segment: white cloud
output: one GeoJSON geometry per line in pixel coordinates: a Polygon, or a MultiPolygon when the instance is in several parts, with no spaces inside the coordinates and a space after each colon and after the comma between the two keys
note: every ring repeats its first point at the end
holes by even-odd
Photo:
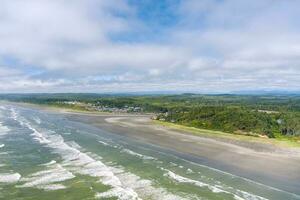
{"type": "Polygon", "coordinates": [[[135,9],[122,0],[89,0],[85,1],[51,0],[32,0],[22,1],[1,0],[0,15],[0,56],[4,65],[11,67],[0,68],[0,91],[81,91],[90,91],[99,92],[111,90],[173,90],[220,91],[240,90],[252,88],[261,88],[296,89],[300,87],[300,25],[297,19],[300,17],[298,10],[300,3],[296,1],[249,0],[244,1],[234,0],[219,1],[215,0],[186,0],[181,2],[174,12],[179,17],[176,26],[164,27],[165,31],[161,37],[163,41],[134,41],[134,35],[143,33],[152,27],[144,28],[143,20],[138,17],[135,9]],[[130,41],[113,39],[111,38],[133,33],[130,41]],[[5,57],[16,59],[18,63],[5,63],[5,57]],[[32,73],[35,68],[38,72],[32,73]]]}
{"type": "Polygon", "coordinates": [[[0,78],[5,78],[17,75],[19,75],[21,72],[17,70],[13,69],[11,69],[7,67],[0,66],[0,78]]]}

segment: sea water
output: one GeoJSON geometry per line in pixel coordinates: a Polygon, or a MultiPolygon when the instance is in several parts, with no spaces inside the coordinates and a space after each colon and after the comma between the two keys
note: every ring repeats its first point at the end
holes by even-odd
{"type": "Polygon", "coordinates": [[[44,111],[12,105],[1,104],[0,109],[0,199],[11,200],[54,200],[75,200],[108,199],[133,200],[142,199],[165,200],[190,199],[212,200],[223,199],[277,200],[300,199],[297,195],[264,185],[198,164],[186,161],[150,144],[145,144],[84,124],[72,121],[61,114],[48,113],[44,111]]]}

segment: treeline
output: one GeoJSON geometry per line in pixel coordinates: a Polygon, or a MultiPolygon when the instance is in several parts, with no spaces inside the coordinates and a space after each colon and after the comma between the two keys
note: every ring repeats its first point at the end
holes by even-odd
{"type": "Polygon", "coordinates": [[[194,107],[187,110],[175,109],[170,110],[166,113],[158,115],[157,119],[193,127],[207,129],[224,131],[225,132],[249,135],[255,136],[264,135],[268,136],[269,138],[273,138],[279,135],[300,136],[300,118],[299,113],[295,112],[292,113],[288,112],[265,112],[244,107],[212,106],[203,106],[201,107],[194,107]]]}
{"type": "Polygon", "coordinates": [[[225,132],[255,135],[266,135],[269,137],[276,137],[282,135],[296,136],[300,135],[300,96],[294,95],[278,95],[274,96],[270,95],[205,95],[193,94],[171,95],[139,95],[121,94],[117,95],[105,94],[16,94],[0,95],[0,99],[4,100],[33,103],[38,104],[62,106],[63,107],[78,107],[85,110],[85,106],[66,104],[63,102],[74,101],[86,104],[91,104],[95,106],[104,106],[116,108],[133,107],[140,107],[145,112],[157,113],[158,119],[180,124],[201,128],[225,131],[225,132]]]}

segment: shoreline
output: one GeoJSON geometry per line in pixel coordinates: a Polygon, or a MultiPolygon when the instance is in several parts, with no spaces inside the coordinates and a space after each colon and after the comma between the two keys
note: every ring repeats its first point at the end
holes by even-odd
{"type": "Polygon", "coordinates": [[[204,137],[188,134],[181,130],[174,130],[158,125],[153,124],[148,116],[104,116],[84,115],[68,113],[66,116],[69,120],[81,123],[88,124],[103,130],[126,137],[132,140],[157,147],[162,151],[188,161],[192,162],[212,168],[241,177],[272,187],[285,191],[294,193],[300,195],[300,148],[293,151],[288,148],[280,148],[276,146],[271,146],[268,144],[250,143],[250,146],[245,146],[244,144],[231,142],[208,137],[204,137]]]}
{"type": "MultiPolygon", "coordinates": [[[[198,136],[203,137],[208,137],[214,139],[220,139],[225,141],[228,140],[228,142],[232,141],[248,143],[255,143],[265,145],[270,145],[276,147],[282,148],[299,149],[300,151],[300,141],[298,141],[286,138],[271,138],[257,137],[249,135],[236,134],[232,133],[227,133],[222,131],[216,130],[204,129],[187,126],[174,123],[161,121],[157,120],[152,120],[152,125],[159,125],[172,130],[184,132],[185,134],[189,134],[198,136]]],[[[105,116],[126,117],[130,117],[134,116],[138,117],[143,116],[152,117],[155,113],[123,113],[107,112],[91,111],[79,110],[70,108],[66,108],[54,106],[45,105],[29,103],[4,101],[4,102],[16,105],[34,108],[56,113],[67,114],[81,115],[92,116],[105,116]]]]}
{"type": "Polygon", "coordinates": [[[87,124],[108,132],[126,137],[131,140],[156,147],[161,151],[188,161],[238,176],[243,178],[288,192],[300,195],[300,148],[294,148],[282,147],[270,144],[237,140],[233,140],[229,138],[212,137],[210,134],[206,135],[194,134],[188,131],[153,123],[149,115],[136,115],[128,114],[124,115],[108,113],[96,113],[80,112],[68,110],[32,105],[18,104],[20,106],[28,107],[55,114],[62,115],[73,122],[87,124]]]}

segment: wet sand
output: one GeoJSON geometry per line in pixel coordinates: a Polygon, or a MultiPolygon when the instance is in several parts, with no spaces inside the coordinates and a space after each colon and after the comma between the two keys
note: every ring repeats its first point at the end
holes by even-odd
{"type": "Polygon", "coordinates": [[[166,153],[169,153],[189,161],[243,177],[256,182],[299,195],[300,193],[300,149],[281,148],[267,144],[264,144],[227,139],[209,137],[205,136],[196,136],[184,131],[166,127],[159,125],[153,123],[149,116],[140,115],[136,116],[130,115],[104,114],[96,115],[98,114],[76,113],[64,112],[67,118],[74,121],[92,125],[111,133],[121,135],[132,139],[138,141],[155,146],[166,153]]]}

